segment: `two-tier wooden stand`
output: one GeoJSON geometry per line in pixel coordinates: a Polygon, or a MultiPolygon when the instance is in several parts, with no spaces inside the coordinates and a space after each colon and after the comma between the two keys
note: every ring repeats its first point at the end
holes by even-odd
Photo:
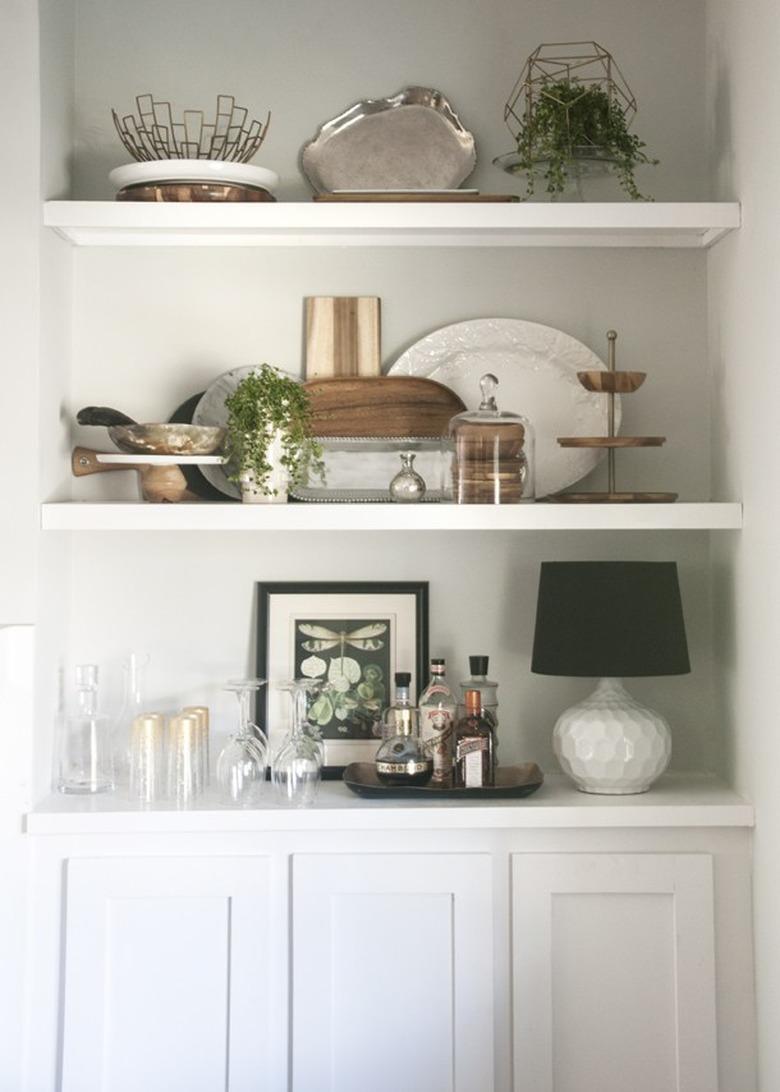
{"type": "Polygon", "coordinates": [[[576,503],[668,503],[677,500],[678,493],[656,492],[635,492],[617,491],[615,472],[615,450],[621,448],[660,447],[665,443],[665,437],[659,436],[628,437],[615,435],[615,394],[632,394],[643,384],[647,374],[643,372],[615,371],[615,351],[616,331],[611,330],[607,332],[608,344],[608,371],[589,371],[577,372],[581,384],[587,391],[608,394],[608,435],[604,437],[558,437],[559,446],[566,448],[606,448],[608,461],[608,492],[575,492],[558,494],[551,498],[555,502],[576,503]]]}

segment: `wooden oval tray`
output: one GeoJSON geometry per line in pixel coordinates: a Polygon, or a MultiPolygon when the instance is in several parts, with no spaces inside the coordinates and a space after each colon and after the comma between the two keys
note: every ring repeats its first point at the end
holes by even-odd
{"type": "Polygon", "coordinates": [[[442,384],[425,378],[401,376],[343,377],[315,379],[303,384],[311,399],[312,429],[315,436],[326,437],[439,437],[447,434],[450,419],[464,410],[466,406],[455,393],[442,384]]]}
{"type": "Polygon", "coordinates": [[[359,796],[378,799],[382,798],[415,799],[428,802],[440,800],[480,800],[518,798],[529,796],[540,788],[544,780],[543,772],[536,763],[528,763],[515,766],[499,767],[496,771],[496,785],[477,788],[459,788],[429,784],[420,786],[391,786],[380,781],[373,763],[352,763],[346,767],[343,776],[344,783],[359,796]]]}

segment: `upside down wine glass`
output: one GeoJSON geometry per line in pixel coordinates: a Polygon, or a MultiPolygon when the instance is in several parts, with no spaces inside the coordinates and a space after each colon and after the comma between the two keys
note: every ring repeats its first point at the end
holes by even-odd
{"type": "Polygon", "coordinates": [[[221,791],[230,801],[241,806],[250,807],[257,804],[264,784],[268,759],[267,737],[250,718],[250,696],[266,683],[265,679],[230,680],[224,688],[235,693],[238,700],[239,712],[238,731],[231,736],[219,755],[216,767],[217,781],[221,791]]]}
{"type": "Polygon", "coordinates": [[[322,686],[321,680],[299,679],[277,685],[278,689],[290,694],[292,718],[290,732],[272,761],[271,775],[277,798],[281,802],[297,807],[309,806],[314,802],[320,782],[324,757],[324,750],[319,731],[309,721],[307,716],[309,700],[322,686]]]}

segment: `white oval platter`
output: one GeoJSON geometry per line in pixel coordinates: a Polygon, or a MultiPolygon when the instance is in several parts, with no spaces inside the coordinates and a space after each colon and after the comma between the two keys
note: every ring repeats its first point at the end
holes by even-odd
{"type": "MultiPolygon", "coordinates": [[[[445,384],[461,397],[469,410],[478,408],[480,401],[479,378],[488,371],[498,377],[497,403],[500,410],[516,412],[530,419],[535,431],[536,496],[540,498],[552,495],[577,482],[593,470],[604,454],[603,450],[559,448],[558,436],[608,435],[608,399],[604,395],[587,392],[578,381],[578,371],[607,369],[602,360],[580,341],[558,329],[516,318],[482,318],[451,324],[432,332],[406,350],[390,368],[389,374],[425,377],[445,384]]],[[[619,429],[621,414],[620,398],[615,398],[615,428],[619,429]]]]}

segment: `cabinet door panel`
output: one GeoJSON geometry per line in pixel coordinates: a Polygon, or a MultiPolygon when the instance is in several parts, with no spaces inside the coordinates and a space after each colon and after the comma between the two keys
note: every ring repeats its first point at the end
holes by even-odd
{"type": "Polygon", "coordinates": [[[165,1092],[184,1087],[190,1092],[255,1092],[263,1087],[262,1073],[268,1059],[265,1040],[270,982],[268,973],[269,879],[266,858],[177,858],[80,859],[68,861],[63,1036],[63,1092],[165,1092]]]}
{"type": "Polygon", "coordinates": [[[490,1092],[493,1086],[492,878],[490,857],[479,854],[423,854],[351,855],[296,855],[293,868],[293,1092],[399,1092],[490,1092]]]}
{"type": "Polygon", "coordinates": [[[512,863],[515,1092],[713,1092],[717,1091],[712,876],[710,857],[703,855],[515,855],[512,863]]]}

